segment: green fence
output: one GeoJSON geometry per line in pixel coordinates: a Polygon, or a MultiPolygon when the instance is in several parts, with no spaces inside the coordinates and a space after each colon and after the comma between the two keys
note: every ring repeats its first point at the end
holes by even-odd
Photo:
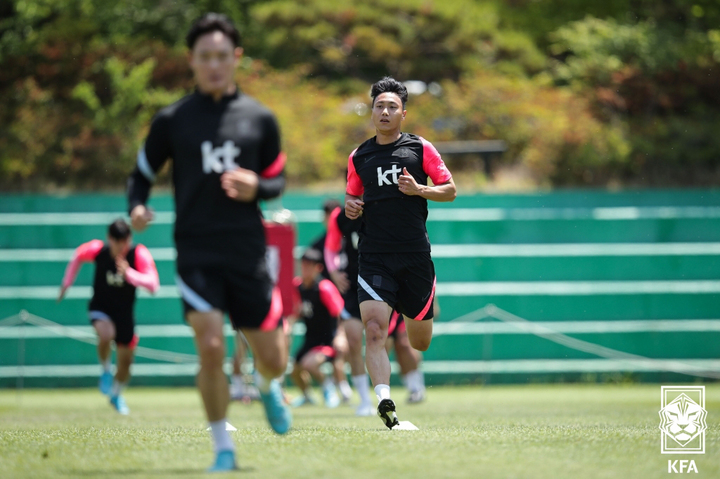
{"type": "MultiPolygon", "coordinates": [[[[432,204],[428,224],[437,274],[441,315],[436,321],[435,336],[422,364],[430,382],[507,382],[555,380],[640,380],[661,381],[718,378],[720,369],[720,190],[612,193],[575,191],[542,194],[461,196],[452,204],[432,204]]],[[[69,196],[0,196],[0,386],[33,385],[90,385],[99,373],[86,312],[93,267],[86,264],[64,302],[54,302],[66,263],[79,243],[105,236],[106,224],[124,213],[125,199],[118,195],[77,195],[69,196]]],[[[156,295],[141,294],[136,307],[141,347],[134,371],[134,384],[189,384],[196,369],[190,329],[182,322],[180,302],[174,283],[174,251],[172,247],[172,199],[159,195],[151,200],[158,213],[156,224],[134,240],[149,246],[158,264],[161,287],[156,295]]],[[[296,214],[299,245],[306,245],[321,232],[320,211],[323,196],[288,193],[282,203],[296,214]]]]}

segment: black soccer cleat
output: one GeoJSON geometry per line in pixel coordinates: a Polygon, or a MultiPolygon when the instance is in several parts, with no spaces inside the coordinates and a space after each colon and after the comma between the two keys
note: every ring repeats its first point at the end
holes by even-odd
{"type": "Polygon", "coordinates": [[[400,425],[396,414],[396,410],[395,403],[390,399],[383,399],[379,404],[377,410],[377,414],[383,421],[386,426],[391,429],[395,426],[400,425]]]}

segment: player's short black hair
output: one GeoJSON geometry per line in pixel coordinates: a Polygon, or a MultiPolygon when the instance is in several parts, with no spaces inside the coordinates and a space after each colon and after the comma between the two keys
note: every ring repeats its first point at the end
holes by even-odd
{"type": "Polygon", "coordinates": [[[109,225],[108,231],[108,235],[112,238],[118,240],[123,240],[128,238],[131,234],[131,230],[129,225],[122,218],[116,220],[109,225]]]}
{"type": "Polygon", "coordinates": [[[408,93],[407,89],[402,82],[400,82],[391,77],[387,76],[372,85],[370,95],[372,99],[372,104],[374,105],[376,99],[380,94],[388,92],[395,93],[400,97],[403,107],[404,108],[408,99],[408,93]]]}
{"type": "Polygon", "coordinates": [[[341,206],[340,202],[336,199],[332,198],[327,198],[323,203],[323,207],[322,207],[325,214],[329,214],[337,208],[341,206]]]}
{"type": "Polygon", "coordinates": [[[240,46],[241,37],[238,31],[230,19],[226,15],[215,13],[207,13],[193,24],[186,36],[186,43],[189,49],[192,50],[198,38],[203,35],[216,31],[220,31],[230,39],[235,47],[240,46]]]}
{"type": "Polygon", "coordinates": [[[311,247],[306,249],[301,258],[302,261],[306,261],[311,262],[317,264],[323,264],[323,256],[321,251],[317,249],[311,247]]]}

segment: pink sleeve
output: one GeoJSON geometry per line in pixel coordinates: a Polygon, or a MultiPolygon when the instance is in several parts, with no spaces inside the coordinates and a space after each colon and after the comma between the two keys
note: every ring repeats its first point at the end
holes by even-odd
{"type": "Polygon", "coordinates": [[[67,266],[62,282],[62,286],[67,288],[73,285],[82,262],[90,262],[94,260],[104,245],[103,241],[99,240],[93,240],[79,246],[75,251],[73,257],[67,266]]]}
{"type": "Polygon", "coordinates": [[[142,287],[154,294],[159,287],[159,279],[157,270],[153,259],[148,249],[143,245],[138,245],[135,250],[135,269],[129,267],[125,273],[125,279],[132,285],[136,287],[142,287]]]}
{"type": "Polygon", "coordinates": [[[320,280],[319,286],[320,298],[323,303],[332,317],[336,317],[339,316],[344,306],[344,302],[339,292],[333,283],[326,279],[320,280]]]}
{"type": "Polygon", "coordinates": [[[274,161],[266,168],[259,174],[263,178],[273,178],[279,175],[283,171],[286,161],[286,155],[284,152],[280,152],[274,161]]]}
{"type": "Polygon", "coordinates": [[[339,206],[336,209],[332,211],[328,221],[328,228],[324,245],[324,253],[325,261],[329,274],[339,269],[339,255],[342,245],[342,234],[337,223],[337,219],[342,210],[339,206]]]}
{"type": "Polygon", "coordinates": [[[453,177],[447,168],[439,153],[433,145],[428,141],[421,137],[423,148],[423,169],[435,185],[443,184],[449,181],[453,177]]]}
{"type": "Polygon", "coordinates": [[[361,197],[364,192],[364,188],[362,182],[355,169],[353,159],[355,153],[357,150],[356,148],[350,155],[348,161],[347,187],[346,190],[347,194],[354,196],[361,197]]]}

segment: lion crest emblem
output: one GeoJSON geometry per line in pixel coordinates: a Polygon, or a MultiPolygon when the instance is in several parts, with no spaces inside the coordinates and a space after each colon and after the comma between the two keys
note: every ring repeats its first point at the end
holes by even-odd
{"type": "Polygon", "coordinates": [[[684,393],[683,393],[678,396],[671,402],[658,412],[661,419],[660,430],[683,447],[704,432],[707,428],[706,417],[708,412],[684,393]]]}

